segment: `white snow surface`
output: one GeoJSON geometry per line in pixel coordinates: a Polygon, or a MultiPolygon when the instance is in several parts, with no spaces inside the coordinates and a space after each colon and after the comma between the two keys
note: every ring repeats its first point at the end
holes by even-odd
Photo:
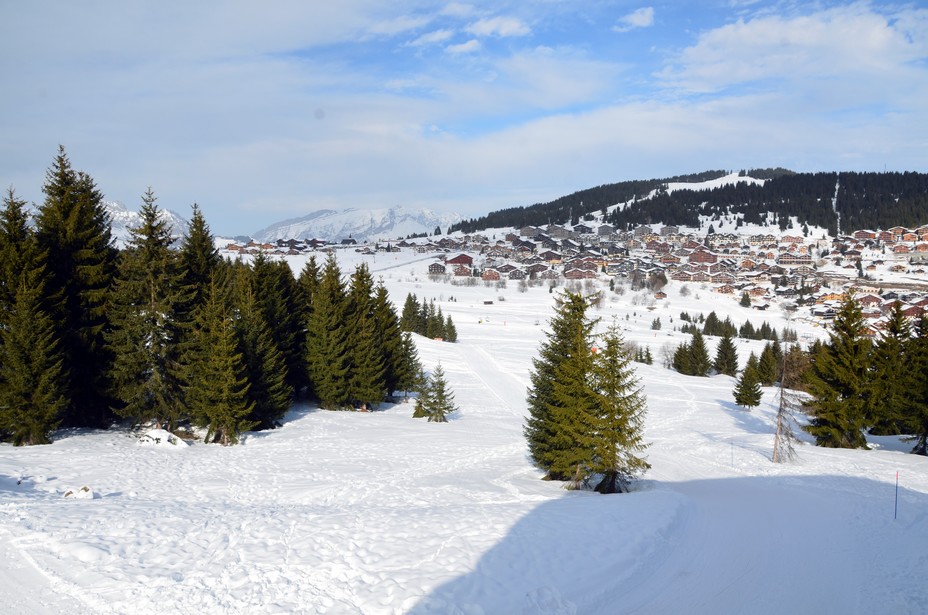
{"type": "MultiPolygon", "coordinates": [[[[434,299],[454,320],[460,340],[456,345],[416,337],[421,360],[429,370],[441,362],[459,408],[446,425],[411,419],[412,403],[389,404],[372,413],[327,412],[305,404],[294,407],[279,430],[248,434],[241,445],[140,446],[139,435],[123,429],[57,432],[52,445],[18,448],[0,444],[0,612],[21,614],[174,613],[548,614],[687,613],[924,613],[928,602],[928,475],[925,457],[912,456],[896,438],[881,438],[870,451],[819,449],[806,440],[793,464],[771,463],[776,392],[766,388],[762,406],[748,413],[733,405],[731,377],[689,378],[659,366],[662,348],[686,338],[669,330],[682,310],[769,321],[778,328],[785,324],[779,312],[758,314],[691,284],[685,297],[672,282],[667,300],[651,302],[647,293],[612,294],[594,315],[602,318],[601,331],[616,315],[628,338],[652,349],[656,365],[637,367],[648,402],[645,431],[652,468],[629,494],[603,496],[544,481],[528,459],[522,431],[529,371],[554,307],[547,287],[456,287],[427,279],[430,259],[405,252],[366,258],[400,306],[408,292],[434,299]],[[84,485],[92,489],[93,499],[62,497],[84,485]],[[662,318],[663,331],[649,330],[654,317],[662,318]],[[900,476],[896,517],[896,472],[900,476]]],[[[339,256],[347,275],[360,255],[347,251],[339,256]]],[[[760,342],[738,342],[742,361],[760,342]]],[[[802,336],[822,335],[809,325],[797,324],[802,336]]]]}

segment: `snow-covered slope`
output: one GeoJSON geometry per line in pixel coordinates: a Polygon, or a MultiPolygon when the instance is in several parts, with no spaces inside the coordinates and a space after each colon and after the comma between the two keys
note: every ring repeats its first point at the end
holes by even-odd
{"type": "MultiPolygon", "coordinates": [[[[141,218],[139,212],[128,210],[122,203],[113,201],[104,201],[103,205],[111,220],[113,237],[118,246],[125,245],[131,238],[130,229],[138,227],[141,223],[141,218]]],[[[187,220],[171,210],[161,209],[160,214],[161,218],[169,223],[172,229],[172,236],[179,239],[187,232],[188,226],[187,220]]]]}
{"type": "MultiPolygon", "coordinates": [[[[412,404],[397,404],[372,413],[326,412],[305,404],[292,409],[281,429],[248,435],[241,446],[139,444],[139,435],[119,430],[56,433],[53,445],[18,448],[0,444],[0,612],[33,614],[306,613],[385,615],[752,613],[923,613],[928,602],[924,546],[928,533],[928,475],[925,458],[903,453],[908,447],[891,438],[878,439],[878,450],[837,450],[801,445],[796,463],[771,463],[776,392],[765,388],[762,406],[748,413],[733,405],[731,377],[687,378],[659,366],[663,348],[688,338],[668,329],[682,311],[759,318],[757,313],[689,284],[689,295],[674,281],[667,286],[668,299],[655,302],[648,292],[610,293],[596,313],[605,329],[615,316],[629,340],[650,347],[657,364],[636,366],[649,402],[645,431],[651,468],[632,494],[608,496],[562,490],[560,483],[544,482],[528,460],[522,430],[529,371],[556,297],[541,287],[454,286],[429,280],[427,267],[434,257],[404,252],[363,257],[352,250],[338,255],[344,272],[362,257],[400,305],[408,292],[436,301],[457,326],[459,344],[415,338],[425,368],[441,363],[460,410],[444,425],[411,419],[412,404]],[[91,498],[63,497],[87,485],[91,498]],[[649,329],[657,316],[666,324],[663,331],[649,329]],[[896,471],[901,486],[894,516],[896,471]]],[[[742,363],[762,342],[738,341],[742,363]]],[[[780,329],[783,315],[772,310],[761,317],[780,329]]],[[[800,335],[824,333],[798,322],[800,335]]],[[[296,272],[303,263],[289,257],[296,272]]]]}
{"type": "Polygon", "coordinates": [[[424,233],[432,234],[437,226],[444,233],[451,224],[461,220],[459,214],[437,213],[427,209],[407,210],[400,206],[371,210],[345,209],[340,211],[330,210],[320,210],[299,218],[290,219],[270,225],[254,234],[254,239],[264,242],[270,242],[280,239],[321,239],[329,241],[336,241],[350,237],[360,241],[372,241],[380,239],[396,239],[424,233]]]}

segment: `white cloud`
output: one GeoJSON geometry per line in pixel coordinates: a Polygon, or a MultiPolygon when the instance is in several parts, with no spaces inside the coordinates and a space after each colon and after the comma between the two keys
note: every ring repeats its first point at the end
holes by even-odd
{"type": "Polygon", "coordinates": [[[442,9],[441,14],[446,16],[462,18],[471,16],[474,12],[474,7],[469,4],[455,2],[451,2],[442,9]]]}
{"type": "Polygon", "coordinates": [[[926,59],[928,43],[909,34],[928,21],[928,11],[908,11],[905,21],[897,21],[872,11],[868,5],[852,5],[806,15],[790,17],[769,16],[739,21],[702,33],[694,45],[683,50],[672,65],[659,75],[669,85],[693,92],[713,92],[737,85],[773,79],[794,82],[830,79],[872,90],[875,81],[898,76],[901,72],[920,71],[918,82],[925,80],[924,69],[916,69],[913,64],[926,59]]]}
{"type": "Polygon", "coordinates": [[[507,37],[514,36],[523,36],[528,35],[531,31],[529,27],[518,18],[498,16],[496,17],[481,19],[469,25],[466,30],[476,36],[486,37],[491,36],[507,37]]]}
{"type": "Polygon", "coordinates": [[[620,18],[616,26],[612,29],[617,32],[627,32],[637,28],[651,27],[654,22],[654,11],[653,7],[645,7],[636,10],[620,18]]]}
{"type": "Polygon", "coordinates": [[[454,34],[453,30],[445,29],[440,29],[420,35],[420,36],[407,44],[410,46],[427,46],[445,42],[451,38],[454,34]]]}
{"type": "Polygon", "coordinates": [[[471,39],[463,43],[447,46],[444,50],[448,53],[455,54],[472,53],[481,49],[481,43],[476,39],[471,39]]]}
{"type": "Polygon", "coordinates": [[[370,24],[369,31],[376,35],[394,36],[395,35],[424,27],[430,23],[431,18],[423,16],[400,16],[370,24]]]}

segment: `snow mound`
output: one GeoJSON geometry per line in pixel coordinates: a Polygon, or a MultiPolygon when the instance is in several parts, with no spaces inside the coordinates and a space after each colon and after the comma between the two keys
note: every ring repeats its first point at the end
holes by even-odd
{"type": "Polygon", "coordinates": [[[179,448],[189,446],[188,443],[175,435],[163,429],[151,429],[141,436],[138,441],[139,445],[146,446],[154,446],[164,448],[179,448]]]}
{"type": "Polygon", "coordinates": [[[70,489],[64,493],[64,498],[79,499],[95,499],[98,497],[93,490],[89,486],[85,485],[75,491],[70,489]]]}

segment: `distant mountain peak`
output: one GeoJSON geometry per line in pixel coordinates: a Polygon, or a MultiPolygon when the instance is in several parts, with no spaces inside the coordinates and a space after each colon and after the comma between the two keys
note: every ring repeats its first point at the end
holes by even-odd
{"type": "Polygon", "coordinates": [[[254,233],[254,239],[264,242],[271,242],[281,239],[322,239],[328,241],[337,241],[351,237],[360,242],[402,238],[423,233],[432,234],[437,226],[444,232],[451,225],[463,219],[457,214],[437,213],[425,208],[408,210],[401,205],[388,208],[366,209],[348,208],[338,211],[328,209],[318,210],[301,217],[280,221],[254,233]]]}
{"type": "MultiPolygon", "coordinates": [[[[130,241],[132,236],[130,230],[141,226],[141,214],[130,210],[120,202],[114,201],[103,201],[102,205],[108,214],[111,222],[111,231],[115,244],[120,247],[125,246],[130,241]]],[[[171,228],[171,235],[176,240],[182,237],[187,232],[189,224],[187,220],[175,212],[164,209],[159,209],[160,218],[167,221],[171,228]]]]}

